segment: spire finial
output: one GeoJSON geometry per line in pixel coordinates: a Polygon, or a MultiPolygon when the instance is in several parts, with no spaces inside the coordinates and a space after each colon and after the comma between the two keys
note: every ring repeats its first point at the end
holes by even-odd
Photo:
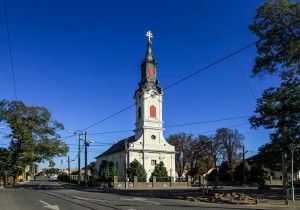
{"type": "Polygon", "coordinates": [[[152,37],[153,39],[153,33],[152,35],[151,31],[148,31],[146,34],[147,37],[148,35],[148,44],[152,44],[151,39],[152,37]]]}

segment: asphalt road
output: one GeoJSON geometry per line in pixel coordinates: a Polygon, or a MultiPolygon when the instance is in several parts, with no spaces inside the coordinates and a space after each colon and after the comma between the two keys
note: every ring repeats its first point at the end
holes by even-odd
{"type": "Polygon", "coordinates": [[[30,182],[25,185],[14,188],[0,188],[0,210],[31,210],[38,209],[69,210],[102,209],[124,209],[128,210],[141,209],[205,209],[213,210],[228,209],[282,209],[287,207],[285,206],[266,206],[244,205],[234,205],[199,202],[194,202],[169,198],[168,191],[162,190],[117,190],[93,188],[84,189],[82,188],[63,188],[59,186],[55,180],[51,180],[46,178],[45,178],[30,182]]]}

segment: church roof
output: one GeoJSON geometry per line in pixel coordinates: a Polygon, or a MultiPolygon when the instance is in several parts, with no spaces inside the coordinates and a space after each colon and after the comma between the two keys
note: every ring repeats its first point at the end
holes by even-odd
{"type": "Polygon", "coordinates": [[[135,135],[134,135],[132,136],[131,136],[127,138],[123,139],[118,142],[114,144],[107,150],[95,158],[97,158],[102,157],[108,155],[120,152],[125,150],[125,142],[126,140],[129,144],[130,143],[135,141],[135,135]]]}

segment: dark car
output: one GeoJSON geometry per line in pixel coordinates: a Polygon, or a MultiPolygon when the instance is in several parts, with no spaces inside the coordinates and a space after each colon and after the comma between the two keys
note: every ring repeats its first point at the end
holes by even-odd
{"type": "Polygon", "coordinates": [[[295,189],[296,188],[300,188],[300,181],[295,181],[294,184],[295,189]]]}

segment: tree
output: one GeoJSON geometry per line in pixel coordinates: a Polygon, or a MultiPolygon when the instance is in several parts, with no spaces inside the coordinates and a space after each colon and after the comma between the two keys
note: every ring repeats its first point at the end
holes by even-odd
{"type": "Polygon", "coordinates": [[[9,150],[5,148],[1,148],[0,146],[0,173],[4,170],[8,170],[10,166],[11,159],[11,155],[9,150]]]}
{"type": "Polygon", "coordinates": [[[115,176],[119,176],[118,170],[114,162],[112,161],[102,160],[102,161],[99,168],[99,176],[100,176],[102,181],[106,182],[113,181],[114,177],[115,176]]]}
{"type": "MultiPolygon", "coordinates": [[[[280,157],[276,158],[281,151],[290,153],[288,146],[290,143],[299,144],[300,142],[300,79],[292,74],[283,76],[283,81],[279,88],[270,88],[264,91],[261,99],[258,99],[257,107],[255,111],[256,115],[252,116],[249,120],[253,129],[257,129],[259,127],[263,127],[266,129],[270,129],[273,131],[270,135],[271,142],[260,148],[260,153],[264,159],[269,160],[264,163],[264,165],[270,168],[274,168],[281,161],[280,157]],[[274,158],[266,158],[271,155],[274,158]]],[[[300,167],[300,155],[299,150],[296,150],[294,155],[295,159],[295,171],[300,167]]]]}
{"type": "Polygon", "coordinates": [[[236,164],[241,158],[241,150],[243,146],[243,142],[244,136],[237,131],[237,129],[233,130],[226,128],[221,128],[216,131],[215,137],[216,141],[217,142],[221,142],[222,146],[221,147],[223,150],[223,155],[227,158],[227,162],[229,167],[229,172],[231,176],[231,181],[233,181],[233,174],[236,164]]]}
{"type": "Polygon", "coordinates": [[[221,140],[212,136],[208,137],[204,135],[201,135],[197,138],[199,138],[199,140],[203,146],[203,148],[205,152],[208,156],[209,158],[213,160],[214,165],[215,169],[217,168],[218,156],[222,154],[223,150],[223,148],[221,140]]]}
{"type": "Polygon", "coordinates": [[[289,0],[270,0],[260,6],[257,10],[254,22],[248,26],[250,30],[262,40],[256,44],[258,55],[255,60],[255,65],[253,71],[254,75],[267,73],[271,74],[290,71],[299,74],[300,72],[299,66],[300,60],[300,47],[299,49],[300,41],[300,3],[289,0]]]}
{"type": "Polygon", "coordinates": [[[175,156],[175,164],[176,172],[178,173],[178,177],[181,177],[186,169],[188,169],[190,159],[193,152],[192,144],[193,142],[192,134],[180,133],[171,135],[167,138],[167,142],[174,146],[175,146],[176,153],[175,156]]]}
{"type": "Polygon", "coordinates": [[[59,174],[60,170],[59,168],[51,168],[49,169],[48,169],[44,172],[48,175],[53,174],[59,174]]]}
{"type": "Polygon", "coordinates": [[[220,182],[221,181],[229,181],[231,180],[231,176],[229,172],[229,165],[227,161],[223,161],[220,166],[219,169],[220,182]]]}
{"type": "Polygon", "coordinates": [[[2,100],[0,103],[0,121],[5,123],[11,128],[11,133],[3,137],[11,140],[9,148],[11,155],[10,173],[14,175],[15,178],[22,173],[26,165],[31,165],[35,162],[37,163],[42,162],[45,160],[52,160],[52,158],[66,155],[68,151],[68,146],[60,140],[60,136],[56,131],[64,129],[64,126],[51,118],[51,114],[45,107],[33,106],[26,106],[22,101],[14,101],[10,102],[6,100],[2,100]]]}
{"type": "Polygon", "coordinates": [[[132,181],[134,180],[134,176],[137,176],[138,182],[146,182],[146,178],[147,176],[146,172],[144,168],[140,163],[139,161],[135,159],[135,160],[130,163],[128,169],[128,173],[129,181],[133,182],[132,181]]]}
{"type": "Polygon", "coordinates": [[[164,182],[168,181],[169,177],[168,178],[168,173],[166,167],[165,167],[163,162],[161,161],[160,163],[156,165],[153,172],[152,172],[150,180],[152,180],[154,175],[155,177],[156,175],[156,181],[159,182],[164,182]]]}
{"type": "MultiPolygon", "coordinates": [[[[233,175],[234,175],[234,180],[237,181],[243,181],[243,161],[241,161],[235,168],[233,175]]],[[[250,167],[248,163],[247,162],[246,160],[245,163],[245,176],[246,180],[249,180],[250,171],[250,167]]]]}
{"type": "Polygon", "coordinates": [[[255,164],[252,164],[254,165],[251,165],[249,177],[250,182],[251,181],[256,182],[261,185],[263,185],[265,182],[265,172],[262,166],[263,165],[257,164],[259,165],[255,164]]]}
{"type": "Polygon", "coordinates": [[[91,174],[93,174],[97,171],[96,166],[96,162],[91,162],[89,166],[89,167],[91,174]]]}
{"type": "MultiPolygon", "coordinates": [[[[253,129],[261,126],[267,129],[276,129],[270,136],[271,142],[263,147],[260,151],[266,150],[273,155],[277,152],[290,152],[287,148],[288,143],[299,143],[299,102],[300,50],[299,46],[300,42],[300,3],[289,0],[279,0],[275,1],[269,1],[265,3],[258,8],[254,23],[249,26],[249,29],[262,39],[257,44],[258,55],[255,61],[255,65],[253,71],[254,75],[267,73],[270,74],[279,73],[282,82],[279,88],[270,88],[265,91],[263,97],[258,100],[256,111],[259,115],[250,118],[253,129]],[[294,116],[292,112],[296,112],[294,116]]],[[[287,190],[287,183],[286,162],[284,157],[282,160],[283,186],[284,190],[287,190]]],[[[299,168],[299,153],[294,156],[298,158],[295,162],[299,168]]]]}

